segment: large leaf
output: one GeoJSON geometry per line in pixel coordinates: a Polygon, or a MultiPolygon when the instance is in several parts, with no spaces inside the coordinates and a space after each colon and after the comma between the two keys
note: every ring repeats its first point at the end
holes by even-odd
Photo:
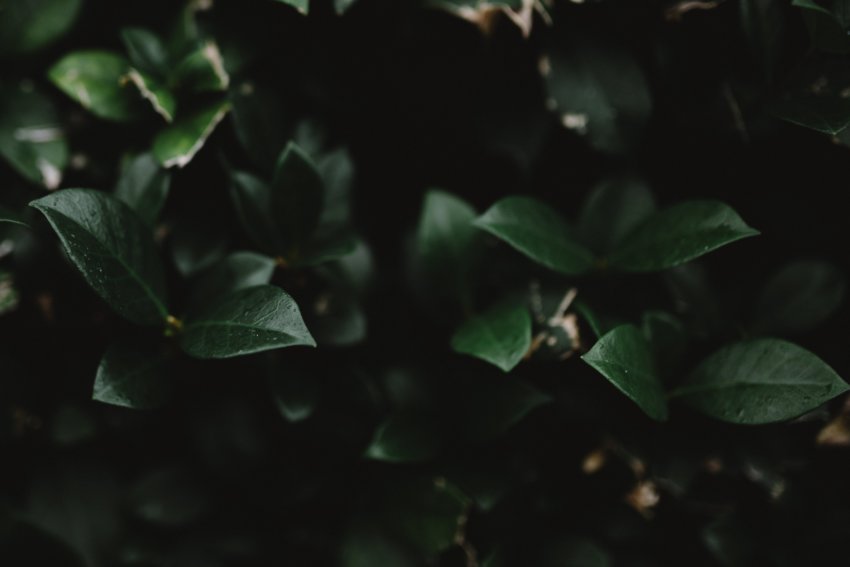
{"type": "Polygon", "coordinates": [[[278,231],[289,249],[278,251],[286,258],[296,256],[317,227],[324,202],[324,184],[315,166],[308,156],[295,143],[290,143],[284,150],[277,163],[272,182],[271,213],[278,231]]]}
{"type": "Polygon", "coordinates": [[[631,399],[649,416],[660,421],[666,420],[668,414],[665,394],[660,381],[657,375],[650,346],[639,329],[633,325],[620,325],[606,334],[581,358],[600,373],[631,399]]]}
{"type": "Polygon", "coordinates": [[[69,257],[92,288],[118,313],[129,320],[142,325],[156,325],[162,323],[167,316],[165,284],[162,266],[150,230],[134,211],[122,202],[108,194],[88,189],[65,189],[29,203],[44,214],[59,237],[69,257]]]}
{"type": "Polygon", "coordinates": [[[122,56],[114,52],[90,50],[74,52],[65,56],[51,68],[48,73],[50,80],[69,96],[95,115],[108,120],[123,122],[134,120],[142,114],[142,100],[126,77],[130,69],[129,62],[122,56]]]}
{"type": "Polygon", "coordinates": [[[48,189],[57,189],[61,182],[63,172],[68,160],[68,148],[63,127],[60,123],[59,116],[52,102],[27,82],[22,82],[15,85],[7,84],[0,85],[0,155],[16,170],[30,181],[39,184],[48,189]]]}
{"type": "Polygon", "coordinates": [[[481,314],[474,316],[465,322],[454,335],[451,342],[452,348],[457,352],[471,355],[486,361],[507,372],[517,365],[529,350],[531,343],[531,317],[525,305],[498,305],[481,314]]]}
{"type": "Polygon", "coordinates": [[[169,364],[172,358],[164,343],[135,338],[116,341],[110,346],[104,354],[97,371],[93,390],[92,399],[108,404],[135,409],[153,409],[161,406],[168,401],[173,390],[173,376],[169,371],[169,364]]]}
{"type": "Polygon", "coordinates": [[[591,252],[575,241],[567,224],[560,214],[545,204],[530,197],[515,196],[502,199],[474,221],[476,226],[503,240],[533,260],[551,269],[566,274],[580,274],[590,270],[594,262],[591,252]]]}
{"type": "Polygon", "coordinates": [[[611,252],[622,239],[655,211],[655,202],[652,194],[647,185],[640,179],[632,176],[626,176],[606,180],[594,188],[585,201],[580,214],[577,230],[580,240],[598,254],[603,255],[611,252]]]}
{"type": "Polygon", "coordinates": [[[164,167],[177,167],[181,168],[187,165],[201,148],[229,110],[229,102],[216,102],[177,120],[158,134],[153,142],[153,153],[164,167]]]}
{"type": "Polygon", "coordinates": [[[180,345],[190,355],[200,358],[224,358],[249,354],[279,348],[299,345],[316,346],[315,341],[303,322],[299,308],[293,299],[279,288],[269,285],[262,285],[239,290],[229,295],[219,303],[214,304],[187,321],[180,338],[180,345]]]}
{"type": "Polygon", "coordinates": [[[753,339],[727,346],[705,359],[672,396],[683,401],[706,415],[725,421],[742,424],[761,424],[789,420],[815,408],[850,389],[834,370],[812,353],[794,344],[778,339],[753,339]]]}
{"type": "Polygon", "coordinates": [[[45,46],[62,36],[72,27],[83,3],[82,0],[4,0],[0,5],[0,55],[21,53],[33,51],[45,46]]]}
{"type": "Polygon", "coordinates": [[[432,189],[426,193],[419,222],[417,234],[417,245],[426,271],[433,285],[446,290],[455,298],[466,303],[470,303],[470,273],[475,260],[474,255],[478,232],[472,224],[477,215],[471,205],[449,193],[432,189]]]}
{"type": "Polygon", "coordinates": [[[611,255],[608,260],[611,267],[625,271],[640,272],[661,270],[679,265],[699,257],[732,242],[760,234],[757,230],[749,227],[733,209],[723,203],[714,201],[693,201],[679,204],[651,216],[629,234],[611,255]]]}
{"type": "Polygon", "coordinates": [[[170,182],[170,175],[160,165],[151,154],[147,153],[137,156],[128,162],[121,175],[115,189],[115,196],[133,208],[143,220],[151,226],[155,224],[169,192],[170,182]]]}
{"type": "Polygon", "coordinates": [[[829,317],[841,304],[844,298],[846,289],[846,280],[843,273],[834,265],[820,261],[799,261],[787,265],[768,281],[755,304],[753,329],[764,334],[791,335],[802,334],[812,331],[829,317]]]}

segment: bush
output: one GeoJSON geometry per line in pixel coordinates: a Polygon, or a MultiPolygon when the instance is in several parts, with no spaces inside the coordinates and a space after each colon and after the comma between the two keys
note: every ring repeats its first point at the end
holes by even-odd
{"type": "Polygon", "coordinates": [[[843,555],[850,519],[847,484],[850,408],[847,399],[846,254],[839,237],[845,214],[838,188],[850,143],[850,38],[842,1],[743,0],[739,2],[508,0],[194,0],[188,3],[91,0],[19,0],[0,3],[0,435],[4,454],[0,498],[0,559],[8,565],[340,565],[344,567],[698,565],[827,565],[843,555]]]}

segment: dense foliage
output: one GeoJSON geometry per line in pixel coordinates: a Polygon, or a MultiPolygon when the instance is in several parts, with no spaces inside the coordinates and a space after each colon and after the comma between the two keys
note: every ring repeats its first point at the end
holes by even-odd
{"type": "Polygon", "coordinates": [[[339,565],[343,567],[705,565],[833,565],[850,535],[850,387],[841,376],[850,376],[840,180],[850,157],[850,3],[843,0],[218,0],[212,1],[0,0],[0,565],[202,566],[339,565]]]}

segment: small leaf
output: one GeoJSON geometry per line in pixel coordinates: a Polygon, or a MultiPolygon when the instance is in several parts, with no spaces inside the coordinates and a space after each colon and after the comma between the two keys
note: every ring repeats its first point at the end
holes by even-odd
{"type": "Polygon", "coordinates": [[[288,5],[293,7],[299,12],[304,15],[308,14],[309,8],[309,0],[277,0],[277,1],[288,5]]]}
{"type": "Polygon", "coordinates": [[[594,260],[591,252],[575,241],[567,224],[560,214],[545,204],[530,197],[515,196],[502,199],[474,221],[474,225],[505,241],[517,250],[536,262],[558,272],[571,275],[585,273],[592,268],[594,260]]]}
{"type": "Polygon", "coordinates": [[[289,422],[294,423],[302,421],[310,417],[314,412],[318,402],[319,390],[315,376],[302,370],[282,365],[273,360],[269,364],[269,381],[273,398],[281,416],[289,422]]]}
{"type": "Polygon", "coordinates": [[[131,321],[143,325],[159,325],[167,318],[165,283],[162,266],[150,230],[134,211],[122,202],[108,194],[88,189],[65,189],[29,203],[45,216],[59,237],[69,257],[91,287],[119,314],[131,321]]]}
{"type": "Polygon", "coordinates": [[[199,358],[224,358],[245,355],[273,349],[300,345],[317,346],[303,322],[299,308],[290,296],[275,286],[262,285],[239,290],[229,295],[219,303],[211,306],[187,322],[180,337],[180,345],[190,355],[199,358]]]}
{"type": "Polygon", "coordinates": [[[141,71],[131,68],[127,74],[127,78],[131,83],[137,87],[141,96],[150,103],[154,111],[161,116],[167,122],[172,122],[176,111],[176,100],[171,92],[150,75],[141,71]]]}
{"type": "Polygon", "coordinates": [[[349,10],[353,6],[357,0],[334,0],[334,8],[337,14],[343,14],[349,10]]]}
{"type": "Polygon", "coordinates": [[[189,163],[228,112],[230,105],[226,102],[216,102],[186,117],[181,118],[159,133],[156,137],[153,144],[153,153],[164,167],[184,167],[189,163]]]}
{"type": "Polygon", "coordinates": [[[130,27],[121,30],[121,38],[127,51],[130,61],[134,67],[145,73],[150,74],[159,79],[165,78],[168,72],[169,58],[168,51],[162,40],[152,32],[144,28],[130,27]]]}
{"type": "Polygon", "coordinates": [[[225,69],[223,60],[217,45],[211,41],[206,41],[197,49],[188,55],[176,65],[173,75],[173,80],[180,88],[193,92],[212,92],[225,91],[230,84],[230,77],[225,69]]]}
{"type": "Polygon", "coordinates": [[[60,122],[59,114],[51,101],[28,83],[22,82],[15,85],[0,84],[0,155],[19,173],[30,181],[51,190],[59,187],[68,158],[68,148],[64,130],[60,122]]]}
{"type": "Polygon", "coordinates": [[[498,305],[479,315],[473,316],[462,325],[453,336],[451,343],[453,349],[457,352],[474,356],[495,365],[507,373],[518,364],[529,350],[531,343],[531,317],[524,305],[498,305]]]}
{"type": "Polygon", "coordinates": [[[132,121],[141,115],[142,106],[140,98],[133,87],[129,85],[126,76],[130,69],[128,61],[122,56],[112,51],[78,51],[67,55],[52,67],[48,73],[50,80],[65,93],[95,115],[104,119],[122,122],[132,121]]]}
{"type": "Polygon", "coordinates": [[[147,224],[153,226],[156,221],[168,195],[171,177],[159,164],[150,153],[145,153],[138,156],[128,162],[121,175],[115,189],[115,196],[134,209],[147,224]]]}
{"type": "Polygon", "coordinates": [[[37,50],[57,40],[72,28],[82,5],[82,0],[29,0],[23,1],[9,0],[3,2],[0,8],[0,55],[24,53],[37,50]]]}
{"type": "Polygon", "coordinates": [[[169,371],[169,364],[172,358],[165,348],[165,344],[148,340],[137,340],[120,340],[112,344],[104,354],[97,371],[93,392],[92,399],[107,404],[135,409],[154,409],[162,406],[168,401],[173,391],[173,376],[169,371]]]}
{"type": "Polygon", "coordinates": [[[665,394],[656,372],[651,350],[649,345],[639,329],[633,325],[621,325],[606,334],[585,354],[580,358],[600,373],[622,392],[631,399],[648,415],[655,420],[662,421],[666,420],[668,415],[665,394]]]}
{"type": "Polygon", "coordinates": [[[603,255],[611,252],[622,240],[625,236],[649,217],[656,209],[655,202],[652,193],[643,181],[634,177],[620,177],[605,181],[594,188],[585,201],[580,214],[577,231],[581,241],[598,254],[603,255]]]}
{"type": "Polygon", "coordinates": [[[256,253],[243,251],[230,254],[218,262],[202,275],[197,285],[193,288],[190,300],[189,312],[196,312],[232,293],[243,289],[269,283],[276,267],[275,262],[272,258],[256,253]]]}
{"type": "Polygon", "coordinates": [[[475,209],[464,201],[446,192],[433,189],[426,193],[423,204],[417,232],[417,245],[424,264],[424,268],[437,289],[447,289],[453,297],[464,303],[471,303],[470,292],[470,284],[471,272],[474,266],[478,232],[472,224],[476,217],[475,209]]]}
{"type": "Polygon", "coordinates": [[[442,442],[432,420],[428,416],[407,412],[403,412],[390,416],[377,428],[371,442],[365,452],[364,456],[370,459],[394,463],[404,463],[421,462],[429,460],[438,454],[441,448],[442,442]]]}
{"type": "Polygon", "coordinates": [[[759,232],[746,225],[739,215],[727,205],[714,201],[693,201],[679,204],[651,216],[625,238],[623,242],[610,256],[609,263],[615,269],[633,272],[657,271],[680,265],[740,239],[758,235],[759,232]]]}
{"type": "Polygon", "coordinates": [[[324,200],[324,184],[315,166],[307,155],[295,143],[289,143],[281,155],[276,166],[272,183],[271,210],[277,229],[289,249],[279,251],[285,257],[298,252],[315,230],[318,224],[324,200]]]}
{"type": "Polygon", "coordinates": [[[762,424],[790,420],[813,409],[850,389],[834,370],[812,353],[794,344],[777,339],[753,339],[727,346],[705,359],[672,395],[705,414],[720,420],[741,424],[762,424]]]}
{"type": "Polygon", "coordinates": [[[773,334],[790,336],[807,333],[815,329],[829,317],[843,302],[846,289],[846,280],[843,273],[834,265],[818,261],[799,261],[787,265],[768,281],[755,304],[754,321],[753,326],[755,331],[762,334],[773,334]]]}

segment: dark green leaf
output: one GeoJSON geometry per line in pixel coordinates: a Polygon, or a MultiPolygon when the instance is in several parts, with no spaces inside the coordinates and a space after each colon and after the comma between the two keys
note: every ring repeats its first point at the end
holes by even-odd
{"type": "Polygon", "coordinates": [[[134,209],[143,220],[150,225],[154,225],[164,204],[168,194],[171,180],[170,176],[159,164],[152,155],[146,153],[138,156],[129,161],[122,172],[115,189],[115,196],[134,209]]]}
{"type": "Polygon", "coordinates": [[[623,271],[640,272],[661,270],[685,263],[735,241],[760,234],[759,232],[746,225],[739,215],[727,205],[714,201],[693,201],[679,204],[651,216],[627,236],[623,242],[609,257],[610,266],[623,271]]]}
{"type": "Polygon", "coordinates": [[[315,342],[303,321],[298,306],[290,296],[277,287],[265,285],[241,289],[229,295],[219,303],[208,307],[187,322],[180,337],[180,345],[190,355],[200,358],[223,358],[244,355],[268,350],[298,345],[315,346],[315,342]]]}
{"type": "Polygon", "coordinates": [[[681,400],[703,413],[720,420],[742,424],[761,424],[789,420],[815,408],[846,391],[850,388],[829,366],[812,353],[791,343],[777,339],[756,339],[741,342],[725,347],[704,360],[672,396],[681,400]]]}
{"type": "Polygon", "coordinates": [[[15,224],[26,227],[30,227],[23,218],[22,215],[14,211],[7,209],[4,207],[0,206],[0,223],[8,223],[15,224]]]}
{"type": "Polygon", "coordinates": [[[762,291],[755,305],[754,320],[753,326],[755,331],[762,334],[773,334],[790,336],[807,333],[815,329],[829,317],[843,302],[846,289],[846,281],[843,273],[835,265],[818,261],[801,261],[789,264],[771,278],[762,291]]]}
{"type": "Polygon", "coordinates": [[[232,183],[230,192],[238,218],[241,222],[243,228],[257,246],[271,254],[277,254],[284,246],[281,236],[277,232],[276,225],[271,215],[271,190],[267,183],[255,176],[246,172],[232,171],[231,176],[232,183]]]}
{"type": "Polygon", "coordinates": [[[591,540],[569,537],[559,541],[550,543],[543,548],[543,555],[540,567],[610,567],[613,563],[611,557],[602,549],[591,540]]]}
{"type": "Polygon", "coordinates": [[[176,67],[173,74],[174,81],[183,89],[195,92],[208,92],[225,91],[229,85],[230,79],[223,62],[222,57],[215,42],[207,41],[179,62],[176,67]]]}
{"type": "Polygon", "coordinates": [[[648,415],[659,422],[667,419],[667,405],[664,391],[657,375],[650,346],[638,328],[633,325],[621,325],[606,334],[585,354],[581,358],[600,373],[622,392],[631,399],[648,415]]]}
{"type": "Polygon", "coordinates": [[[306,15],[309,10],[309,0],[277,0],[277,1],[291,6],[301,13],[306,15]]]}
{"type": "Polygon", "coordinates": [[[50,80],[65,93],[95,115],[104,119],[122,122],[130,121],[139,117],[143,108],[141,98],[126,77],[130,69],[129,62],[122,56],[114,52],[90,50],[73,52],[67,55],[52,67],[48,73],[50,80]]]}
{"type": "Polygon", "coordinates": [[[202,275],[197,285],[193,288],[190,300],[189,312],[197,312],[205,306],[215,303],[230,294],[239,290],[269,283],[276,267],[274,259],[256,253],[243,251],[231,253],[216,264],[202,275]]]}
{"type": "Polygon", "coordinates": [[[648,311],[643,314],[642,321],[642,331],[652,350],[660,374],[664,377],[670,376],[681,361],[687,346],[687,334],[681,321],[672,314],[662,311],[648,311]]]}
{"type": "Polygon", "coordinates": [[[408,553],[400,544],[389,539],[380,529],[363,525],[358,520],[343,540],[340,553],[340,567],[418,567],[418,563],[409,557],[408,553]]]}
{"type": "Polygon", "coordinates": [[[334,0],[334,7],[337,14],[342,14],[346,12],[352,6],[353,6],[356,0],[334,0]]]}
{"type": "Polygon", "coordinates": [[[121,37],[127,51],[130,61],[134,67],[145,73],[150,74],[159,79],[164,79],[168,73],[169,57],[167,49],[162,40],[152,32],[143,28],[132,27],[121,30],[121,37]]]}
{"type": "Polygon", "coordinates": [[[6,271],[0,270],[0,316],[4,315],[9,312],[13,311],[18,307],[19,301],[19,294],[12,275],[6,271]]]}
{"type": "Polygon", "coordinates": [[[73,25],[82,5],[82,0],[4,0],[0,5],[0,55],[24,53],[40,49],[64,35],[73,25]]]}
{"type": "Polygon", "coordinates": [[[248,157],[265,172],[271,173],[280,155],[291,136],[291,125],[285,117],[279,94],[268,88],[253,83],[243,82],[230,89],[230,99],[232,103],[232,111],[233,124],[238,138],[248,157]]]}
{"type": "Polygon", "coordinates": [[[339,259],[350,254],[356,250],[359,244],[359,238],[352,234],[346,233],[342,233],[333,236],[326,240],[315,240],[306,245],[297,265],[306,266],[314,266],[339,259]]]}
{"type": "Polygon", "coordinates": [[[135,338],[116,341],[108,348],[100,362],[94,384],[92,399],[108,404],[135,409],[153,409],[164,405],[169,399],[173,391],[174,376],[169,372],[169,364],[172,358],[164,343],[135,338]]]}
{"type": "Polygon", "coordinates": [[[64,130],[60,123],[59,116],[52,102],[27,82],[22,82],[15,85],[7,84],[0,85],[0,154],[13,168],[30,181],[39,184],[48,189],[57,189],[61,182],[63,172],[68,160],[68,149],[64,130]]]}
{"type": "Polygon", "coordinates": [[[442,442],[435,426],[433,419],[428,416],[413,413],[405,412],[393,415],[380,424],[374,434],[371,442],[365,452],[365,457],[376,460],[397,463],[420,462],[429,460],[438,454],[441,448],[442,442]]]}
{"type": "Polygon", "coordinates": [[[833,136],[838,135],[850,125],[850,99],[839,96],[832,96],[828,94],[802,93],[794,93],[781,99],[770,106],[771,113],[780,118],[791,123],[809,128],[833,136]]]}
{"type": "Polygon", "coordinates": [[[651,192],[646,184],[638,178],[628,176],[608,180],[595,187],[584,202],[579,219],[577,232],[581,241],[596,253],[602,255],[609,253],[620,243],[625,236],[650,216],[656,209],[655,202],[651,192]]]}
{"type": "Polygon", "coordinates": [[[498,305],[481,314],[472,317],[459,328],[452,338],[451,345],[456,352],[471,355],[486,361],[508,372],[518,364],[529,350],[531,343],[531,316],[524,305],[498,305]]]}
{"type": "Polygon", "coordinates": [[[467,414],[465,421],[465,437],[473,441],[478,442],[495,439],[523,420],[529,413],[542,406],[551,402],[552,398],[530,385],[518,380],[507,378],[497,382],[488,384],[486,388],[475,392],[474,398],[471,404],[475,405],[475,411],[467,414]]]}
{"type": "Polygon", "coordinates": [[[282,153],[276,167],[272,183],[271,212],[278,232],[282,235],[288,249],[279,251],[287,259],[299,258],[304,246],[317,227],[324,202],[324,184],[315,166],[307,155],[295,143],[289,143],[282,153]]]}
{"type": "Polygon", "coordinates": [[[151,104],[154,111],[161,116],[167,122],[172,122],[176,111],[176,100],[173,95],[165,86],[152,76],[144,72],[131,68],[127,74],[127,78],[138,90],[140,95],[151,104]]]}
{"type": "Polygon", "coordinates": [[[473,222],[476,226],[503,240],[533,260],[551,269],[566,274],[581,274],[590,270],[594,262],[591,252],[575,241],[567,224],[560,214],[543,203],[529,197],[514,196],[500,200],[473,222]]]}
{"type": "Polygon", "coordinates": [[[188,526],[204,515],[208,508],[208,496],[192,474],[187,470],[171,468],[162,468],[146,474],[136,482],[129,494],[129,507],[138,518],[154,525],[171,528],[188,526]]]}
{"type": "Polygon", "coordinates": [[[174,227],[171,243],[171,250],[173,261],[179,273],[185,276],[191,276],[209,268],[224,258],[228,249],[228,238],[226,233],[220,230],[219,226],[199,216],[193,219],[185,219],[174,227]]]}
{"type": "Polygon", "coordinates": [[[122,202],[108,194],[88,189],[65,189],[29,203],[44,214],[59,237],[69,257],[89,284],[117,313],[138,324],[155,325],[162,323],[167,316],[165,285],[162,267],[150,230],[134,211],[122,202]]]}
{"type": "Polygon", "coordinates": [[[339,346],[347,346],[359,343],[365,339],[368,329],[366,316],[356,296],[348,289],[341,285],[336,284],[331,289],[321,292],[305,316],[309,322],[310,328],[319,343],[324,345],[339,346]]]}
{"type": "Polygon", "coordinates": [[[226,102],[218,102],[207,106],[202,109],[181,118],[160,132],[156,137],[153,144],[153,153],[164,167],[183,167],[189,163],[228,112],[230,105],[226,102]]]}

